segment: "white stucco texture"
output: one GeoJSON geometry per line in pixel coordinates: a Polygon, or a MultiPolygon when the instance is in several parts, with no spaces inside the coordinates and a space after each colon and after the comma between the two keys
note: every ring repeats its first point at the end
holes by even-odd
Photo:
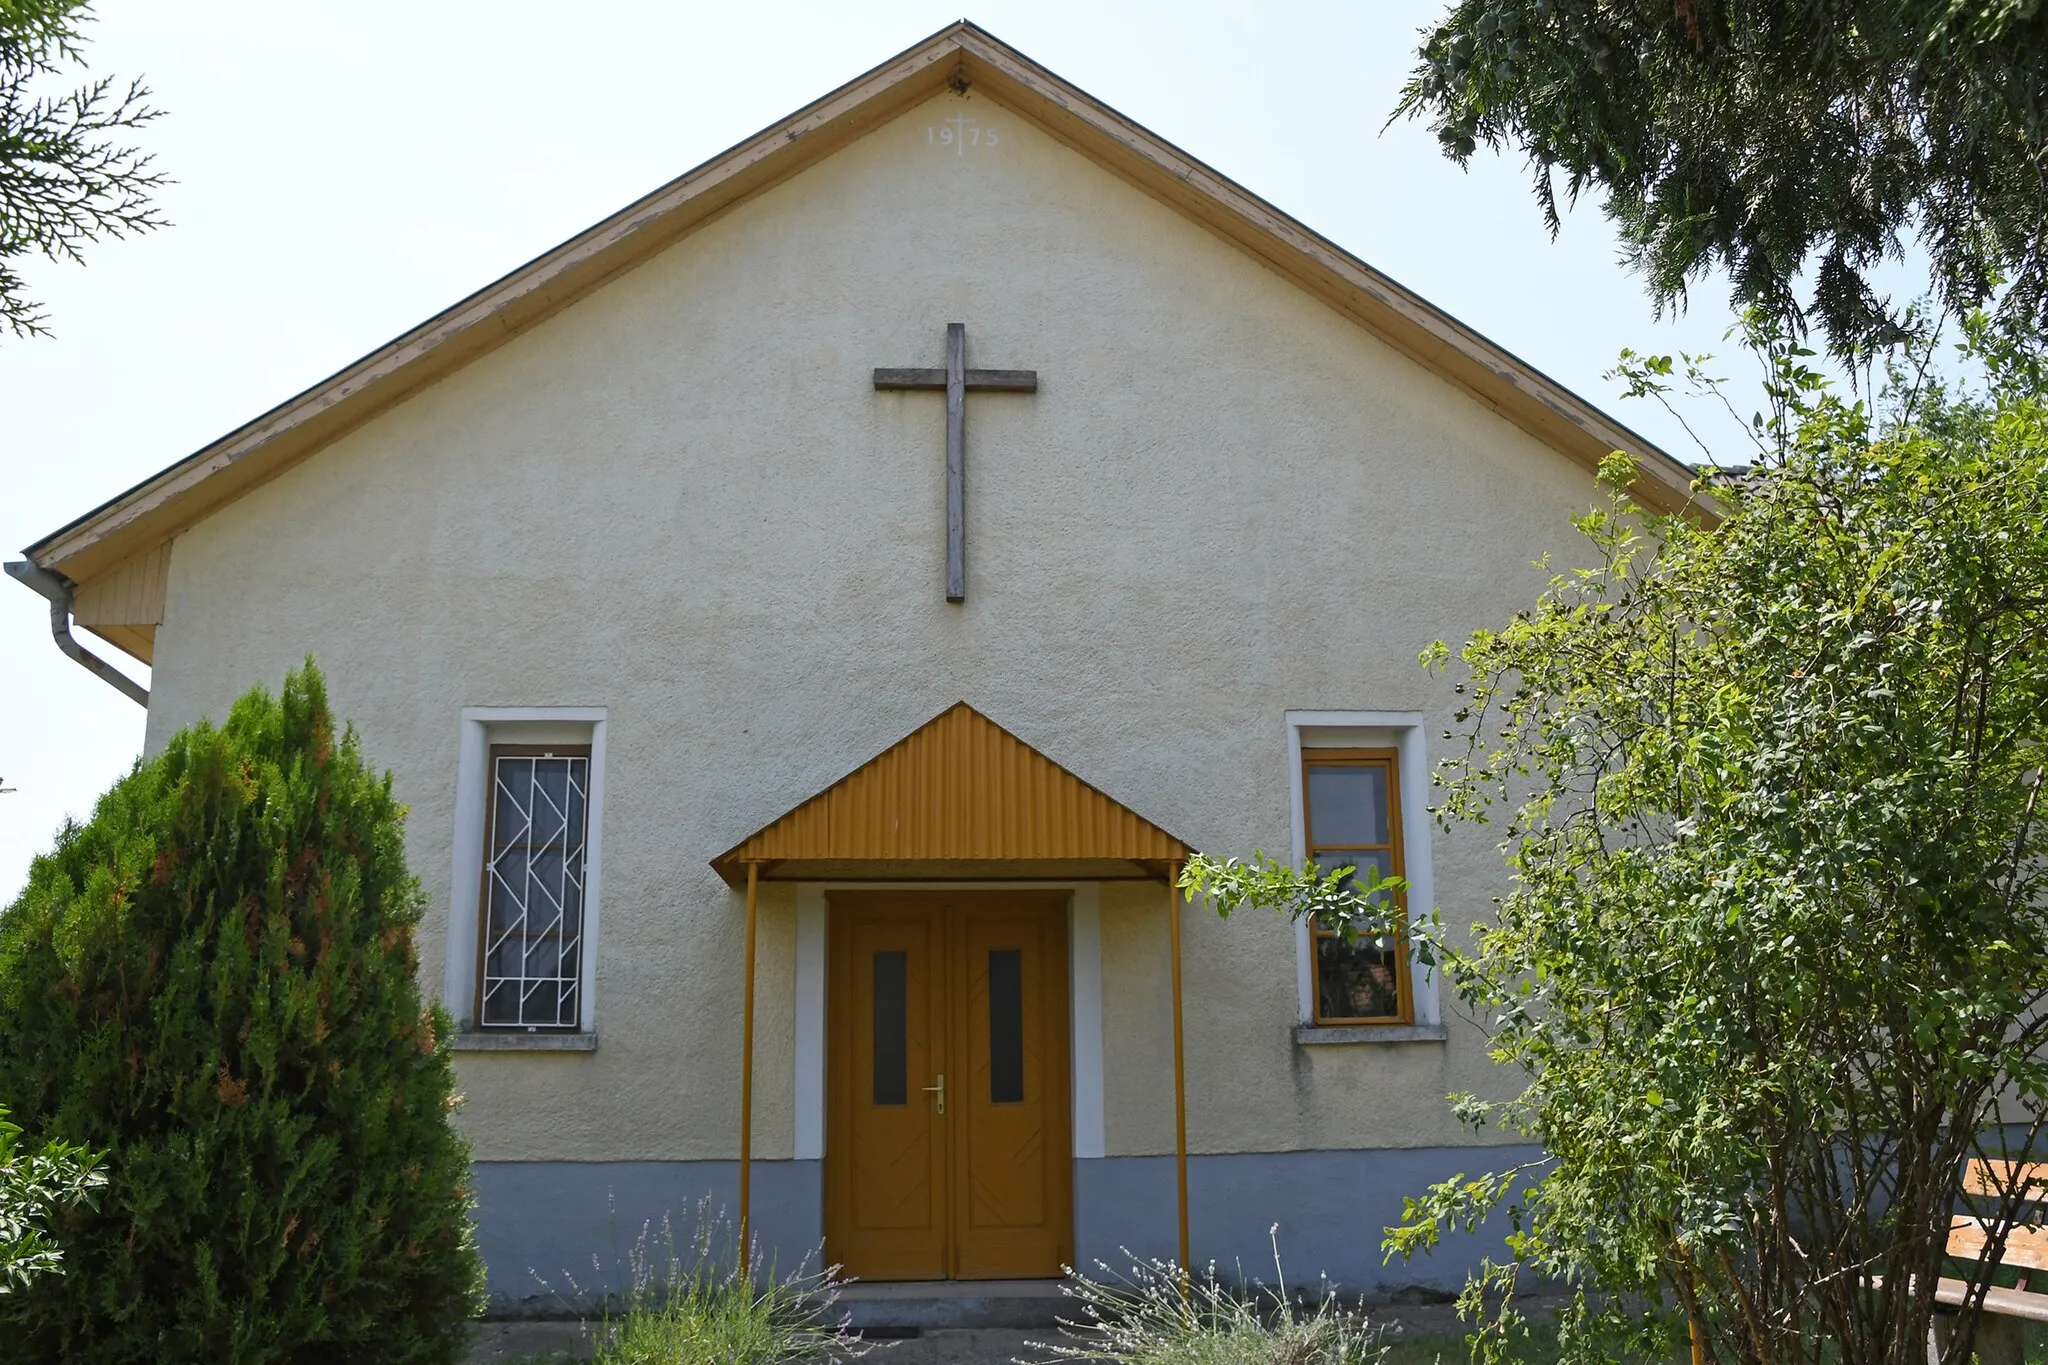
{"type": "MultiPolygon", "coordinates": [[[[605,706],[609,716],[597,1051],[572,1055],[462,1054],[463,1120],[482,1159],[663,1160],[737,1154],[743,907],[706,861],[962,698],[1099,788],[1200,849],[1220,854],[1289,848],[1288,708],[1422,710],[1449,729],[1450,685],[1417,666],[1418,651],[1526,606],[1544,579],[1530,561],[1573,540],[1566,518],[1595,496],[1589,474],[1225,243],[987,99],[944,94],[709,223],[642,266],[392,409],[177,537],[158,648],[150,744],[315,654],[337,705],[410,805],[409,850],[435,905],[422,933],[423,982],[441,983],[462,706],[605,706]],[[970,366],[1037,369],[1038,393],[969,395],[968,599],[943,601],[943,399],[875,391],[874,366],[939,366],[947,322],[966,323],[970,366]],[[978,144],[942,146],[934,130],[957,115],[975,121],[978,144]]],[[[1448,1007],[1449,1045],[1297,1048],[1294,933],[1277,919],[1186,916],[1190,1131],[1197,1152],[1455,1144],[1445,1092],[1491,1084],[1477,1034],[1448,1007]]],[[[1103,887],[1106,1128],[1110,1155],[1171,1150],[1170,1036],[1161,888],[1136,882],[1103,887]]],[[[757,1156],[791,1150],[793,894],[773,887],[763,898],[757,1156]]],[[[1452,921],[1485,914],[1502,874],[1484,834],[1436,837],[1437,898],[1452,921]]]]}

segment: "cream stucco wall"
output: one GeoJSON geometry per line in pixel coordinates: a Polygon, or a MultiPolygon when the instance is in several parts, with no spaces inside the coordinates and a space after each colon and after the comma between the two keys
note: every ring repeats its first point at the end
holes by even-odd
{"type": "MultiPolygon", "coordinates": [[[[1289,847],[1288,708],[1415,710],[1446,717],[1453,698],[1415,662],[1427,642],[1497,620],[1534,595],[1533,557],[1568,543],[1566,516],[1592,496],[1587,474],[1239,253],[983,98],[946,95],[709,224],[644,266],[397,407],[177,538],[157,652],[150,744],[314,652],[334,697],[411,806],[410,849],[436,907],[423,932],[423,979],[441,982],[461,707],[605,706],[609,717],[598,1051],[586,1055],[462,1055],[463,1119],[484,1158],[728,1158],[737,1151],[741,906],[705,861],[960,698],[1196,847],[1221,853],[1289,847]],[[970,365],[1037,368],[1039,393],[969,398],[969,600],[942,602],[943,407],[936,395],[875,393],[873,366],[942,364],[944,323],[967,323],[970,365]],[[977,147],[940,146],[933,130],[963,113],[985,133],[977,147]]],[[[1454,1016],[1449,1046],[1296,1048],[1294,936],[1277,920],[1188,917],[1190,1132],[1197,1152],[1457,1143],[1442,1095],[1488,1081],[1476,1035],[1454,1016]]],[[[1108,1152],[1171,1149],[1165,938],[1156,886],[1106,885],[1102,896],[1108,1152]]],[[[794,948],[789,889],[769,889],[762,918],[758,1156],[790,1154],[794,948]]],[[[1466,831],[1435,842],[1437,898],[1452,919],[1483,913],[1500,877],[1487,841],[1466,831]]]]}

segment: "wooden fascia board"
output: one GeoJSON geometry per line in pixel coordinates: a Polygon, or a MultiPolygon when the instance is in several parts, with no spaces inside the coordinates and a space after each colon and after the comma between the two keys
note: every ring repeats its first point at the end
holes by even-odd
{"type": "Polygon", "coordinates": [[[1515,424],[1591,470],[1614,449],[1636,455],[1644,473],[1634,492],[1644,503],[1661,512],[1699,505],[1691,490],[1693,470],[1479,334],[1241,186],[981,32],[970,29],[959,39],[970,84],[1080,154],[1216,234],[1515,424]]]}
{"type": "Polygon", "coordinates": [[[949,29],[698,167],[203,449],[27,548],[27,558],[77,581],[174,534],[355,427],[594,291],[734,206],[807,168],[880,124],[945,88],[957,68],[958,48],[949,29]]]}

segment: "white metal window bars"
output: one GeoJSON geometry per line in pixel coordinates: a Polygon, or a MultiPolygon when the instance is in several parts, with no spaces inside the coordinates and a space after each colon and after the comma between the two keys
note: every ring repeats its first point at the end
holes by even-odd
{"type": "Polygon", "coordinates": [[[485,905],[478,1021],[486,1028],[573,1029],[579,1026],[589,756],[556,750],[498,751],[492,754],[491,830],[485,873],[485,905]]]}

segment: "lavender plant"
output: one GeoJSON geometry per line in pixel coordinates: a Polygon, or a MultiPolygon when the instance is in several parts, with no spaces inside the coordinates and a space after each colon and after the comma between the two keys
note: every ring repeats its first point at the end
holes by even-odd
{"type": "Polygon", "coordinates": [[[1118,1273],[1098,1261],[1101,1279],[1074,1274],[1063,1290],[1078,1305],[1080,1317],[1061,1321],[1060,1341],[1028,1343],[1052,1362],[1110,1362],[1114,1365],[1382,1365],[1388,1353],[1380,1332],[1363,1311],[1344,1302],[1326,1280],[1311,1297],[1290,1294],[1280,1261],[1277,1224],[1273,1229],[1275,1284],[1240,1287],[1221,1278],[1213,1262],[1200,1276],[1191,1276],[1171,1261],[1132,1257],[1129,1272],[1118,1273]]]}
{"type": "MultiPolygon", "coordinates": [[[[679,1236],[671,1218],[646,1222],[619,1266],[620,1290],[604,1296],[604,1311],[596,1329],[594,1365],[815,1365],[857,1359],[871,1349],[851,1328],[850,1315],[838,1306],[842,1285],[837,1266],[815,1267],[809,1255],[791,1273],[783,1273],[752,1244],[741,1257],[731,1224],[706,1202],[700,1202],[688,1237],[679,1236]]],[[[573,1296],[589,1298],[571,1277],[564,1277],[573,1296]]],[[[592,1270],[603,1279],[603,1263],[593,1255],[592,1270]]]]}

